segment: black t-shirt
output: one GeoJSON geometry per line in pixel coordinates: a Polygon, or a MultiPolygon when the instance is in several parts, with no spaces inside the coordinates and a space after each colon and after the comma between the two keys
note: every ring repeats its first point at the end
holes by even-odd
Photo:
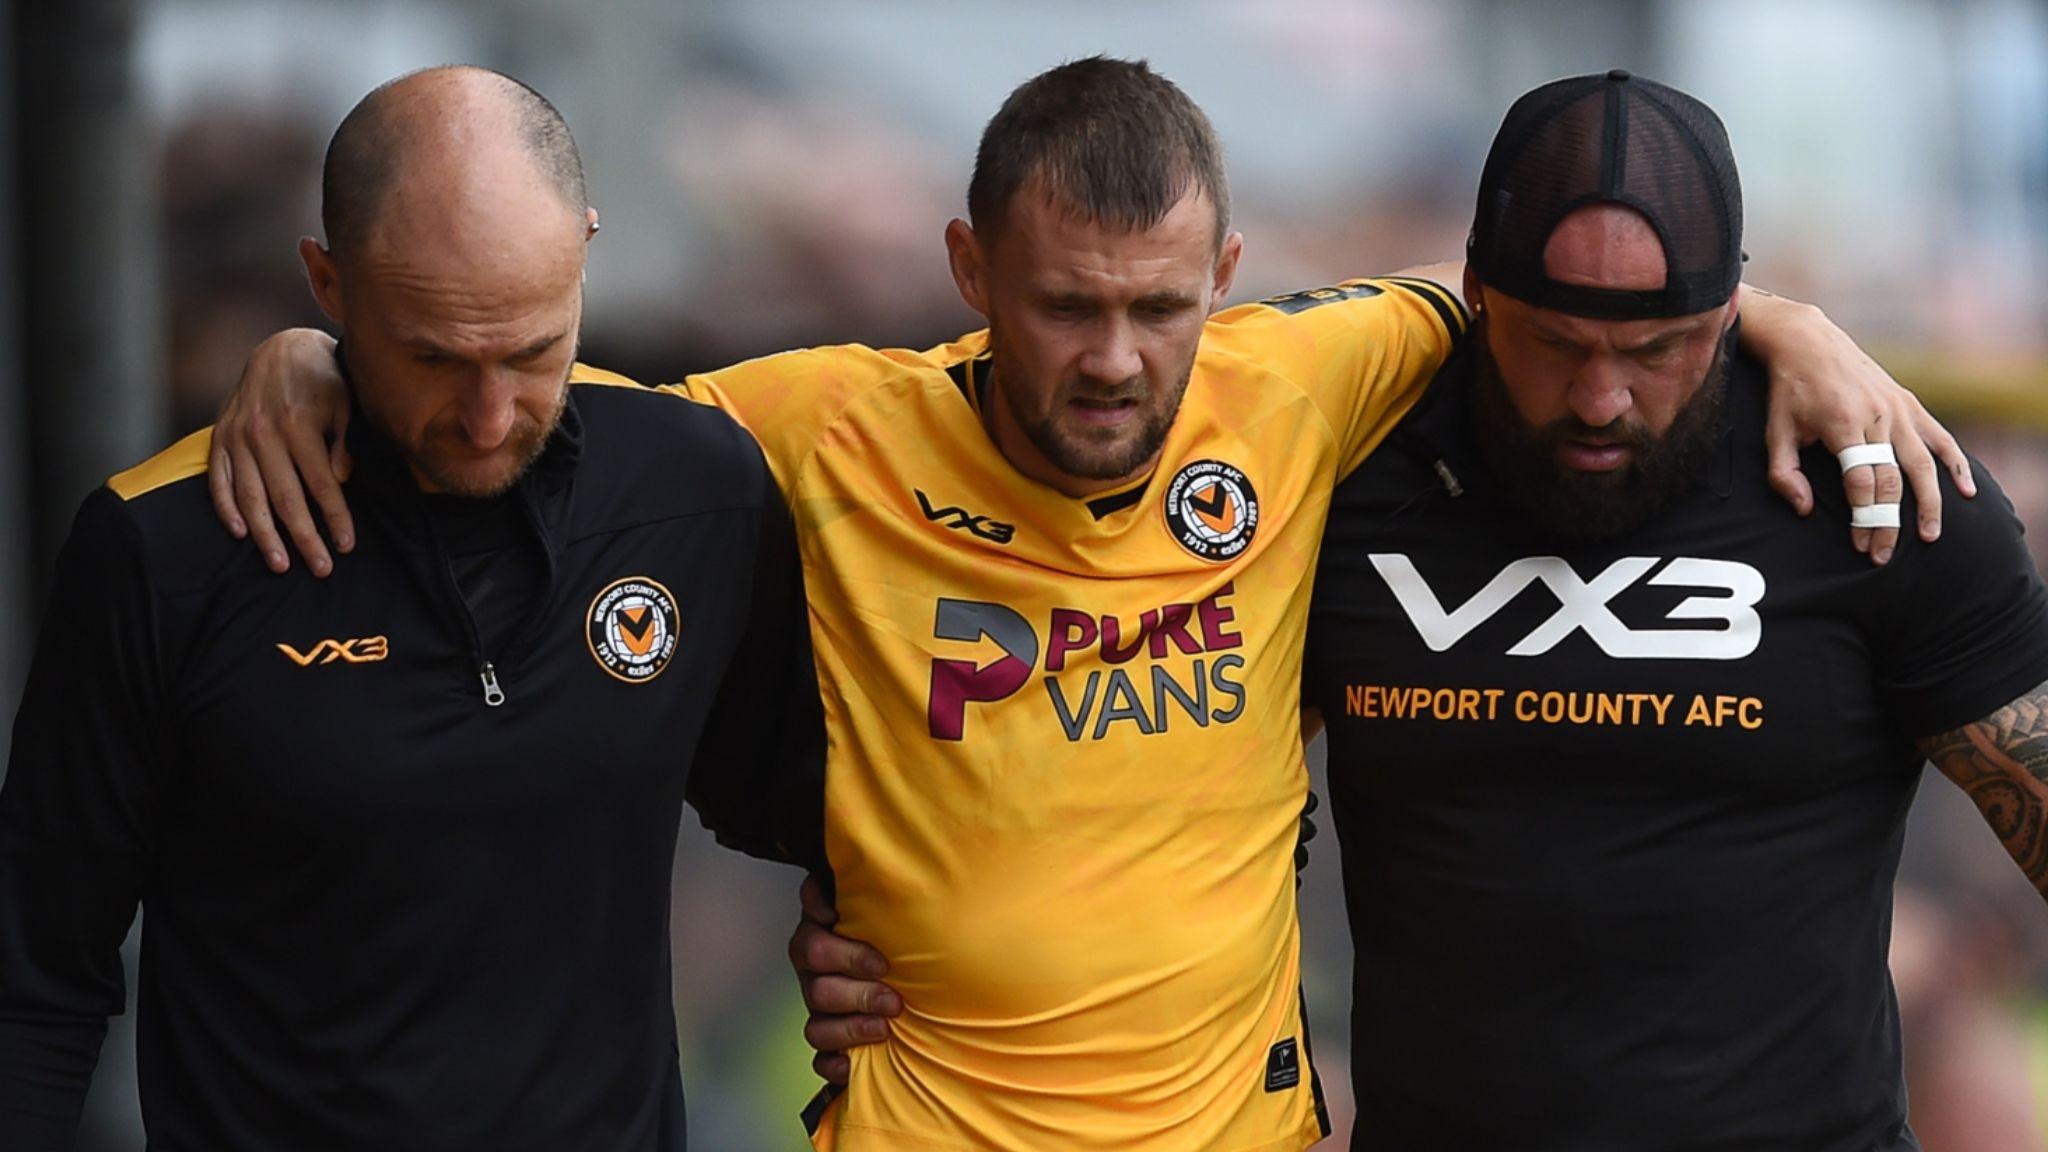
{"type": "Polygon", "coordinates": [[[1887,954],[1893,879],[1921,762],[1911,740],[1974,722],[2048,677],[2048,606],[2008,500],[1980,469],[1980,496],[1945,500],[1944,538],[1923,547],[1908,529],[1891,564],[1879,570],[1849,547],[1838,467],[1819,450],[1803,460],[1822,507],[1803,521],[1766,485],[1763,373],[1747,358],[1732,359],[1724,435],[1701,482],[1645,528],[1583,546],[1537,537],[1487,474],[1469,434],[1468,355],[1459,355],[1388,443],[1338,488],[1316,588],[1304,695],[1329,721],[1331,793],[1356,954],[1353,1030],[1357,1149],[1772,1150],[1859,1152],[1912,1148],[1887,954]]]}

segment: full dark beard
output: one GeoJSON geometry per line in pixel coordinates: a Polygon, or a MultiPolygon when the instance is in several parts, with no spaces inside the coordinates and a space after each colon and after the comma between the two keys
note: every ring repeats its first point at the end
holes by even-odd
{"type": "Polygon", "coordinates": [[[1720,438],[1728,338],[1723,339],[1701,383],[1660,437],[1632,416],[1600,429],[1568,416],[1537,429],[1515,410],[1482,328],[1476,324],[1469,338],[1477,342],[1472,395],[1475,433],[1483,455],[1508,497],[1543,534],[1572,542],[1611,538],[1638,528],[1682,495],[1699,478],[1720,438]],[[1585,472],[1567,467],[1557,457],[1561,444],[1575,438],[1596,438],[1630,447],[1629,463],[1610,472],[1585,472]]]}

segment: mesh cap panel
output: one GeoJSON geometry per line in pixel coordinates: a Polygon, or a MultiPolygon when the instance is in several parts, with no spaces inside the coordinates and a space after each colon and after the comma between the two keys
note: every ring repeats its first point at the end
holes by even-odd
{"type": "Polygon", "coordinates": [[[1467,260],[1482,283],[1534,306],[1597,319],[1628,319],[1687,315],[1718,307],[1729,299],[1742,275],[1740,184],[1724,127],[1710,108],[1684,93],[1620,70],[1552,82],[1526,94],[1509,109],[1483,169],[1467,260]],[[1661,241],[1668,265],[1664,288],[1636,291],[1600,289],[1554,281],[1543,270],[1543,253],[1553,231],[1573,210],[1604,202],[1632,207],[1649,221],[1661,241]]]}

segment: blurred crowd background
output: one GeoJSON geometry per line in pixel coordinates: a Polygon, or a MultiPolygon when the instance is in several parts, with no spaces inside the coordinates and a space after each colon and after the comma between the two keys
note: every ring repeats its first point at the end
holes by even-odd
{"type": "MultiPolygon", "coordinates": [[[[925,346],[975,326],[945,272],[940,230],[963,206],[976,135],[1011,87],[1052,63],[1097,52],[1147,57],[1210,111],[1228,148],[1245,257],[1241,300],[1459,254],[1480,163],[1502,110],[1521,91],[1557,76],[1624,66],[1700,94],[1726,119],[1745,181],[1750,281],[1821,304],[1944,417],[2004,484],[2048,560],[2048,10],[2042,0],[1457,0],[782,2],[755,0],[16,0],[0,30],[0,212],[19,226],[0,230],[0,707],[13,714],[52,554],[78,501],[96,482],[209,419],[255,340],[279,326],[319,323],[293,249],[300,234],[317,234],[320,155],[341,115],[374,84],[422,65],[468,60],[518,74],[560,105],[579,139],[605,229],[592,252],[584,358],[655,382],[785,347],[835,342],[925,346]]],[[[1916,806],[1898,903],[1893,961],[1905,1023],[1914,1122],[1931,1152],[2048,1149],[2048,913],[1958,792],[1935,775],[1916,806]]],[[[782,945],[796,917],[796,874],[722,853],[688,818],[675,869],[675,1002],[696,1148],[759,1152],[804,1147],[796,1113],[814,1086],[782,945]]],[[[1332,837],[1318,839],[1302,898],[1317,1059],[1344,1137],[1349,956],[1332,837]]],[[[104,1058],[82,1147],[140,1148],[129,1032],[118,1026],[104,1058]]]]}

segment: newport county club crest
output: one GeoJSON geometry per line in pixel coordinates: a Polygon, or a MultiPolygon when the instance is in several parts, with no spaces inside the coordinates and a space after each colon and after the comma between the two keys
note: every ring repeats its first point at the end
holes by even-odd
{"type": "Polygon", "coordinates": [[[679,618],[673,597],[662,584],[638,575],[613,582],[595,597],[586,618],[589,647],[596,661],[612,676],[630,683],[641,683],[655,678],[667,667],[677,645],[679,618]]]}
{"type": "Polygon", "coordinates": [[[1253,486],[1242,471],[1218,460],[1200,460],[1180,469],[1167,487],[1164,500],[1165,519],[1170,532],[1185,549],[1204,560],[1222,562],[1235,559],[1252,543],[1259,521],[1259,507],[1253,486]]]}

